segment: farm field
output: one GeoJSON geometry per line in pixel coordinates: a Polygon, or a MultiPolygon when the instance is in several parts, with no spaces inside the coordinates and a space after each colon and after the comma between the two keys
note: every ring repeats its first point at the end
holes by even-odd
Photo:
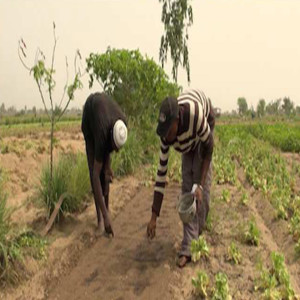
{"type": "MultiPolygon", "coordinates": [[[[173,154],[162,212],[157,225],[157,237],[150,243],[146,237],[146,227],[150,217],[153,192],[153,178],[156,168],[157,158],[156,154],[143,165],[125,169],[119,166],[131,163],[125,151],[118,153],[117,170],[111,191],[111,211],[115,233],[115,239],[109,239],[95,233],[96,220],[94,204],[89,192],[80,211],[67,213],[61,221],[47,235],[42,260],[24,254],[22,266],[16,266],[20,276],[15,284],[1,278],[0,299],[137,299],[202,299],[199,295],[205,291],[208,299],[267,299],[295,299],[300,292],[300,181],[299,124],[246,123],[228,124],[222,122],[215,128],[214,179],[211,191],[211,210],[203,237],[207,245],[194,248],[197,261],[180,270],[175,266],[175,259],[182,237],[182,226],[176,210],[176,203],[180,190],[180,156],[173,154]]],[[[1,126],[0,153],[0,173],[5,178],[3,187],[7,194],[7,207],[13,209],[9,220],[15,228],[28,228],[38,235],[47,223],[47,209],[38,203],[37,189],[42,167],[48,161],[49,133],[38,124],[17,125],[9,127],[1,126]]],[[[85,150],[79,121],[70,121],[58,127],[55,136],[54,160],[58,160],[62,154],[83,154],[85,150]]],[[[155,144],[150,150],[155,151],[155,144]]]]}

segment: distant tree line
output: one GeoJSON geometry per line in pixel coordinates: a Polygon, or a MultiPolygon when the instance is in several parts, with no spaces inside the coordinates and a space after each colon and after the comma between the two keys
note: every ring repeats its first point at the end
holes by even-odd
{"type": "Polygon", "coordinates": [[[239,97],[237,101],[238,110],[237,111],[240,116],[251,116],[252,118],[257,117],[261,118],[267,115],[271,115],[275,116],[278,115],[282,115],[291,116],[300,115],[300,106],[295,106],[294,102],[288,97],[280,98],[276,100],[266,103],[265,99],[260,99],[255,110],[252,105],[249,109],[248,104],[244,97],[239,97]]]}

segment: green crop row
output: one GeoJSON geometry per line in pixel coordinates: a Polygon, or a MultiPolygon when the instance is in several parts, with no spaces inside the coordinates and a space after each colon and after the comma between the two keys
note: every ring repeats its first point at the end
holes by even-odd
{"type": "Polygon", "coordinates": [[[216,128],[216,133],[219,140],[218,147],[226,153],[227,152],[232,162],[237,161],[243,168],[247,179],[255,189],[260,190],[269,200],[276,209],[278,218],[282,218],[289,221],[290,230],[293,235],[295,240],[299,242],[300,236],[300,197],[296,195],[293,188],[295,183],[294,179],[289,172],[286,161],[281,156],[270,144],[254,137],[250,132],[246,126],[221,125],[216,128]]]}

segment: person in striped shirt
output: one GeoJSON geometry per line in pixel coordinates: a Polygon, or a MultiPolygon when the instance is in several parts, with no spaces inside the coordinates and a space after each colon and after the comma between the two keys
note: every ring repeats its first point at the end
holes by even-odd
{"type": "Polygon", "coordinates": [[[169,97],[164,100],[161,105],[157,129],[157,133],[160,137],[161,142],[160,151],[160,157],[155,185],[151,219],[147,227],[147,234],[150,239],[154,239],[156,228],[156,220],[160,213],[166,182],[167,170],[170,147],[172,146],[182,154],[182,193],[193,192],[197,200],[197,212],[195,217],[191,223],[183,223],[183,238],[177,264],[180,267],[184,267],[187,263],[191,261],[190,246],[192,239],[197,239],[202,232],[208,214],[209,208],[210,191],[212,171],[212,157],[214,142],[213,133],[215,122],[215,116],[211,102],[201,90],[191,89],[181,94],[178,98],[169,97]]]}

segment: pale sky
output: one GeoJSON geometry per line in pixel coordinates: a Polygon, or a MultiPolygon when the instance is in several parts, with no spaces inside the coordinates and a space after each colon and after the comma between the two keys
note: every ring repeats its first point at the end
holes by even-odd
{"type": "MultiPolygon", "coordinates": [[[[213,101],[214,106],[220,107],[223,111],[236,109],[237,98],[241,96],[246,97],[248,104],[256,107],[258,100],[263,97],[267,102],[288,95],[296,105],[300,105],[300,0],[193,0],[194,23],[190,31],[189,47],[191,68],[191,87],[202,89],[213,101]]],[[[161,5],[158,0],[0,0],[0,103],[4,102],[7,107],[13,105],[20,108],[36,106],[42,107],[37,87],[32,78],[20,63],[17,53],[18,40],[22,36],[27,44],[28,63],[33,63],[37,45],[41,48],[49,59],[53,47],[52,22],[55,21],[58,40],[56,62],[57,99],[59,99],[65,82],[65,56],[67,56],[70,64],[70,78],[73,73],[72,64],[76,48],[80,49],[82,56],[86,57],[92,52],[104,52],[108,46],[118,48],[137,49],[158,61],[160,39],[163,29],[161,22],[161,5]]],[[[83,80],[85,88],[76,94],[72,106],[81,107],[89,94],[93,91],[102,90],[97,83],[91,91],[88,87],[88,77],[83,80]]],[[[179,84],[187,88],[186,73],[181,71],[179,77],[179,84]]],[[[171,76],[170,63],[165,71],[171,76]]]]}

